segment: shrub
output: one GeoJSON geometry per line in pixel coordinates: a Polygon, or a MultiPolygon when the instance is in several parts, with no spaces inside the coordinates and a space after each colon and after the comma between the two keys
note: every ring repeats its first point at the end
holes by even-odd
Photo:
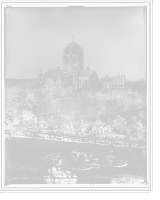
{"type": "Polygon", "coordinates": [[[111,179],[111,183],[114,184],[134,184],[136,185],[143,184],[144,180],[141,176],[134,175],[126,173],[121,173],[123,174],[115,174],[111,179]]]}
{"type": "Polygon", "coordinates": [[[46,176],[44,176],[44,181],[48,184],[61,184],[65,185],[68,184],[76,184],[77,179],[77,175],[75,174],[73,174],[69,171],[65,169],[61,169],[60,167],[53,166],[55,167],[53,167],[50,169],[48,169],[48,175],[46,176]]]}

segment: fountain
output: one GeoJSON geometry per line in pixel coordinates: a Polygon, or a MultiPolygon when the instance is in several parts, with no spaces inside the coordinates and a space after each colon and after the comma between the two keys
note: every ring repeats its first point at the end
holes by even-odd
{"type": "Polygon", "coordinates": [[[108,155],[107,153],[106,158],[111,158],[111,159],[115,157],[114,153],[113,155],[113,150],[112,149],[108,149],[108,155]]]}
{"type": "Polygon", "coordinates": [[[85,162],[89,162],[90,161],[87,156],[87,154],[84,154],[84,160],[85,162]]]}
{"type": "Polygon", "coordinates": [[[62,158],[59,158],[60,153],[58,152],[57,152],[53,154],[52,155],[49,159],[48,161],[52,162],[53,164],[57,166],[62,165],[62,158]]]}
{"type": "Polygon", "coordinates": [[[63,168],[70,170],[75,170],[94,169],[100,169],[106,167],[118,167],[125,166],[127,163],[127,161],[123,159],[119,158],[115,158],[115,156],[113,153],[113,149],[108,149],[107,152],[101,151],[78,152],[78,147],[75,143],[72,147],[74,149],[70,152],[58,152],[46,155],[45,158],[48,161],[63,168]]]}
{"type": "Polygon", "coordinates": [[[74,156],[79,156],[80,152],[78,152],[78,147],[75,143],[72,147],[74,149],[71,151],[71,155],[74,156]]]}
{"type": "Polygon", "coordinates": [[[100,167],[100,163],[96,163],[98,162],[97,154],[94,154],[92,158],[93,160],[92,164],[91,162],[91,167],[94,169],[99,169],[100,167]]]}

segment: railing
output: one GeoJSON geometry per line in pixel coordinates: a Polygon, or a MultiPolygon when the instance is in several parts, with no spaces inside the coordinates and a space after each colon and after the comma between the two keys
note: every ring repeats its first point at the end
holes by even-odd
{"type": "Polygon", "coordinates": [[[147,148],[147,143],[145,142],[141,142],[125,141],[113,140],[109,139],[95,138],[80,137],[76,136],[71,136],[51,134],[37,133],[22,132],[18,132],[13,135],[16,137],[21,137],[34,138],[41,139],[54,140],[61,141],[72,142],[87,143],[98,144],[105,145],[112,144],[113,146],[124,147],[142,148],[145,149],[147,148]]]}

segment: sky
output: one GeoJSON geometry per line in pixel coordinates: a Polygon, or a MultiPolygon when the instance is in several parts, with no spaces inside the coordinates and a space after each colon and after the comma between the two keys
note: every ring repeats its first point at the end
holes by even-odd
{"type": "Polygon", "coordinates": [[[63,59],[62,60],[63,50],[72,40],[74,34],[74,39],[84,50],[84,58],[85,68],[89,62],[90,68],[96,71],[100,78],[106,75],[110,76],[114,76],[118,74],[125,74],[127,79],[132,80],[140,80],[145,77],[146,65],[146,32],[145,7],[66,7],[31,8],[9,8],[5,8],[4,17],[5,32],[4,35],[4,56],[5,78],[29,79],[36,78],[40,68],[44,74],[49,68],[56,68],[58,64],[62,67],[63,59]]]}

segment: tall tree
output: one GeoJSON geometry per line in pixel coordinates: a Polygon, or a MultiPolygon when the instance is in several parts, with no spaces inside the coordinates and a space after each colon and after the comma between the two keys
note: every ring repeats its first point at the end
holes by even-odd
{"type": "Polygon", "coordinates": [[[117,100],[113,100],[107,99],[105,103],[106,117],[107,115],[108,120],[109,120],[119,114],[123,111],[123,106],[118,104],[118,101],[117,100]]]}

